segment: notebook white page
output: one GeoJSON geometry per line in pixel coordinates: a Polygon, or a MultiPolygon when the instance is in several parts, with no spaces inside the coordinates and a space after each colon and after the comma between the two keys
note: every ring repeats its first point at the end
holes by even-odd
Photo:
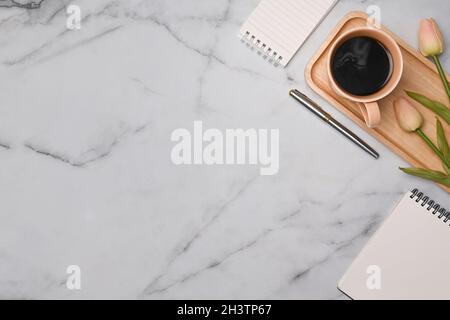
{"type": "Polygon", "coordinates": [[[370,240],[347,271],[339,283],[338,288],[353,299],[450,299],[450,232],[449,221],[444,217],[438,218],[439,213],[432,214],[433,210],[427,210],[428,205],[422,206],[422,201],[416,202],[417,198],[410,199],[411,192],[404,196],[396,208],[370,240]]]}
{"type": "Polygon", "coordinates": [[[275,63],[286,66],[300,47],[321,21],[331,9],[338,0],[262,0],[243,25],[240,31],[240,38],[254,46],[275,63]]]}

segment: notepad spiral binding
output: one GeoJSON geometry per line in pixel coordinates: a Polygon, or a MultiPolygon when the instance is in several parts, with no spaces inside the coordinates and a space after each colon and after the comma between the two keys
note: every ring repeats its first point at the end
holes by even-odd
{"type": "Polygon", "coordinates": [[[258,54],[262,56],[264,60],[265,59],[269,59],[267,61],[275,66],[279,66],[283,58],[278,52],[252,34],[248,31],[241,35],[241,41],[253,50],[256,50],[258,54]]]}
{"type": "Polygon", "coordinates": [[[425,210],[431,211],[433,215],[438,214],[437,218],[441,220],[444,216],[443,222],[446,223],[450,220],[450,211],[448,211],[427,196],[425,195],[417,189],[413,189],[411,193],[412,193],[410,197],[412,199],[416,198],[415,202],[419,203],[423,207],[427,206],[425,210]]]}

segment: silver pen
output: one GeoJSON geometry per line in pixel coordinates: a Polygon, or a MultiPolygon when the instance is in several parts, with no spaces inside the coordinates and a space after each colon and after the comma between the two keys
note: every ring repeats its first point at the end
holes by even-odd
{"type": "Polygon", "coordinates": [[[297,90],[294,89],[289,92],[290,95],[308,109],[346,137],[376,159],[379,159],[379,154],[371,147],[355,134],[339,122],[333,118],[327,113],[318,105],[304,94],[297,90]]]}

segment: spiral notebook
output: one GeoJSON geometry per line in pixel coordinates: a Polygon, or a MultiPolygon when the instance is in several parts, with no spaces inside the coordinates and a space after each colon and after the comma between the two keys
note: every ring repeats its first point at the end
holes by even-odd
{"type": "Polygon", "coordinates": [[[450,299],[450,245],[450,212],[416,189],[411,192],[407,193],[364,248],[339,282],[338,288],[352,299],[450,299]]]}
{"type": "Polygon", "coordinates": [[[243,25],[240,31],[240,38],[265,58],[276,65],[286,66],[304,42],[327,14],[338,0],[262,0],[243,25]]]}

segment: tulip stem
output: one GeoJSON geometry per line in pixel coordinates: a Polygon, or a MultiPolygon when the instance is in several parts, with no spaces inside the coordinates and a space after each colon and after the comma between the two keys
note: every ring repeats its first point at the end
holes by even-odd
{"type": "Polygon", "coordinates": [[[417,129],[416,131],[417,133],[424,141],[434,152],[441,160],[443,163],[447,163],[446,162],[443,155],[439,149],[428,137],[421,129],[417,129]]]}
{"type": "Polygon", "coordinates": [[[444,70],[440,62],[439,57],[435,55],[436,56],[432,56],[442,81],[448,97],[450,101],[450,87],[444,70]]]}

